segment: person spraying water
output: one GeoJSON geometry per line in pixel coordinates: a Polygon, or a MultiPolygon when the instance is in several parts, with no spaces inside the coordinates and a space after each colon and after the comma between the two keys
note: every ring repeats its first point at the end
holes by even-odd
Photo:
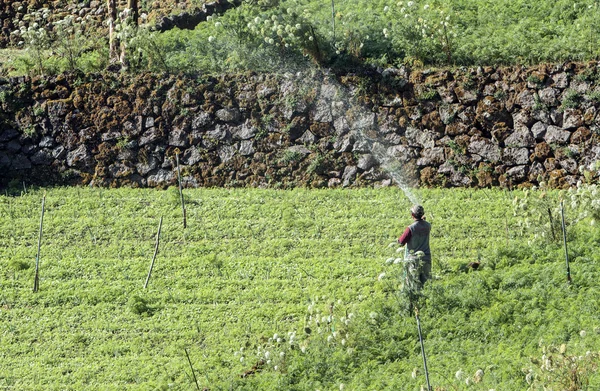
{"type": "Polygon", "coordinates": [[[417,252],[421,252],[424,254],[421,257],[422,264],[420,270],[419,279],[422,285],[431,278],[431,253],[429,244],[429,240],[431,228],[431,224],[425,220],[425,213],[424,208],[420,205],[414,205],[411,209],[411,215],[414,222],[408,226],[398,240],[398,243],[405,246],[405,260],[415,257],[417,252]]]}

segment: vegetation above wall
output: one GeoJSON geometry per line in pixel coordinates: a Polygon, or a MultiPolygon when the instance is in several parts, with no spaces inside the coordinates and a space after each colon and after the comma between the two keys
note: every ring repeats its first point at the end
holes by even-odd
{"type": "MultiPolygon", "coordinates": [[[[591,60],[599,57],[600,10],[596,1],[543,0],[534,2],[507,0],[488,2],[481,0],[435,1],[416,0],[395,2],[380,0],[337,0],[324,7],[322,2],[306,0],[247,1],[221,15],[206,15],[198,20],[207,20],[191,31],[175,29],[160,34],[154,27],[178,24],[162,17],[170,12],[181,15],[181,20],[193,19],[196,10],[204,7],[200,1],[174,3],[142,2],[138,29],[123,28],[118,31],[131,54],[126,65],[130,71],[205,72],[277,70],[302,68],[306,62],[315,62],[326,67],[351,67],[359,65],[387,66],[391,65],[436,66],[510,64],[529,64],[570,60],[591,60]]],[[[93,1],[77,3],[63,2],[54,7],[43,8],[36,2],[3,2],[4,43],[27,49],[18,60],[3,63],[3,73],[16,74],[54,73],[67,69],[92,71],[106,67],[108,42],[103,25],[107,15],[102,2],[93,1]],[[75,61],[65,61],[64,52],[73,40],[77,42],[75,61]],[[70,28],[54,28],[61,24],[69,24],[70,28]]]]}

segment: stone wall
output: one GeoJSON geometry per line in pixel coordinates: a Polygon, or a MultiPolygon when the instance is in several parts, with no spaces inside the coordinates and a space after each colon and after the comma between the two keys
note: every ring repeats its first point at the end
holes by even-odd
{"type": "Polygon", "coordinates": [[[598,180],[600,164],[600,76],[597,63],[567,64],[527,67],[413,71],[390,69],[358,74],[335,75],[321,72],[277,75],[250,74],[215,77],[105,74],[91,75],[61,75],[47,79],[0,79],[0,179],[4,185],[11,181],[39,184],[92,184],[96,186],[121,186],[164,187],[176,184],[175,158],[179,156],[185,186],[312,187],[387,186],[393,183],[390,172],[412,185],[437,186],[527,186],[543,184],[552,187],[565,187],[598,180]]]}

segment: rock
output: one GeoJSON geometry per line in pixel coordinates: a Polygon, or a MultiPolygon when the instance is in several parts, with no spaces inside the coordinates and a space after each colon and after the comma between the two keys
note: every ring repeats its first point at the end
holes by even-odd
{"type": "Polygon", "coordinates": [[[468,104],[477,101],[478,97],[478,95],[477,91],[472,91],[474,90],[467,89],[460,85],[459,85],[454,88],[454,92],[456,95],[460,103],[464,104],[468,104]]]}
{"type": "Polygon", "coordinates": [[[438,166],[444,163],[445,159],[444,147],[433,147],[435,148],[425,149],[421,152],[421,158],[417,159],[417,164],[419,167],[430,166],[438,166]]]}
{"type": "Polygon", "coordinates": [[[415,158],[416,158],[416,153],[414,149],[404,145],[396,145],[388,148],[387,151],[387,156],[393,157],[401,163],[406,163],[415,158]]]}
{"type": "Polygon", "coordinates": [[[535,161],[531,166],[529,170],[529,180],[539,182],[541,178],[542,179],[545,172],[543,165],[539,162],[535,161]]]}
{"type": "Polygon", "coordinates": [[[552,108],[550,114],[550,118],[553,125],[560,127],[562,127],[563,123],[563,112],[554,108],[552,108]]]}
{"type": "Polygon", "coordinates": [[[62,159],[66,156],[67,152],[64,146],[60,145],[58,146],[52,150],[52,157],[59,160],[62,159]]]}
{"type": "Polygon", "coordinates": [[[553,75],[552,74],[552,78],[554,87],[561,89],[567,88],[569,84],[569,80],[568,75],[564,72],[553,75]]]}
{"type": "Polygon", "coordinates": [[[160,139],[161,137],[161,133],[157,128],[153,127],[151,127],[146,130],[142,135],[139,140],[139,145],[142,146],[152,143],[160,139]]]}
{"type": "Polygon", "coordinates": [[[232,128],[232,135],[233,139],[242,140],[248,140],[254,137],[258,131],[256,127],[252,126],[252,125],[248,119],[245,123],[238,127],[232,128]]]}
{"type": "Polygon", "coordinates": [[[475,119],[486,129],[492,129],[496,123],[501,122],[510,125],[513,121],[510,114],[506,109],[503,103],[497,100],[492,96],[487,96],[479,101],[477,105],[475,119]]]}
{"type": "Polygon", "coordinates": [[[358,112],[354,113],[355,117],[351,120],[351,124],[350,126],[352,130],[362,132],[366,132],[372,130],[376,128],[376,117],[374,113],[362,112],[362,110],[358,110],[358,112]]]}
{"type": "Polygon", "coordinates": [[[333,116],[331,108],[331,102],[327,100],[323,99],[319,99],[316,103],[313,110],[311,112],[311,116],[314,122],[328,123],[333,121],[333,116]]]}
{"type": "Polygon", "coordinates": [[[501,158],[501,152],[498,146],[487,139],[477,139],[470,142],[468,149],[469,153],[478,155],[487,161],[493,163],[497,163],[501,158]]]}
{"type": "Polygon", "coordinates": [[[17,140],[13,140],[8,143],[7,143],[5,147],[8,151],[13,152],[17,152],[21,150],[21,143],[17,140]]]}
{"type": "Polygon", "coordinates": [[[217,152],[221,161],[221,162],[226,163],[231,160],[232,160],[236,153],[238,149],[236,145],[225,145],[218,148],[217,152]]]}
{"type": "Polygon", "coordinates": [[[54,159],[52,155],[52,151],[49,149],[45,148],[38,151],[31,156],[31,163],[34,165],[50,165],[53,161],[54,159]]]}
{"type": "Polygon", "coordinates": [[[507,178],[512,179],[510,180],[515,181],[519,182],[525,179],[526,178],[529,171],[528,166],[524,165],[518,165],[520,166],[513,167],[507,170],[506,173],[507,178]]]}
{"type": "Polygon", "coordinates": [[[560,95],[560,91],[554,88],[549,87],[538,91],[538,95],[541,102],[546,105],[549,106],[556,106],[558,102],[556,98],[560,95]]]}
{"type": "Polygon", "coordinates": [[[0,142],[6,142],[11,140],[20,136],[21,133],[14,129],[5,129],[0,135],[0,142]]]}
{"type": "Polygon", "coordinates": [[[145,120],[144,125],[144,129],[148,129],[154,127],[155,125],[155,121],[154,117],[147,117],[145,120]]]}
{"type": "Polygon", "coordinates": [[[188,136],[188,132],[187,132],[182,128],[175,128],[170,132],[168,142],[170,146],[182,147],[185,148],[190,145],[190,141],[188,136]]]}
{"type": "Polygon", "coordinates": [[[529,163],[529,150],[526,148],[504,148],[503,153],[502,161],[507,165],[512,166],[520,165],[524,165],[529,163]]]}
{"type": "Polygon", "coordinates": [[[550,124],[547,128],[544,138],[545,141],[550,144],[553,143],[566,143],[569,139],[571,133],[556,126],[550,124]]]}
{"type": "Polygon", "coordinates": [[[296,153],[304,155],[307,155],[311,153],[311,151],[304,146],[302,145],[295,145],[290,147],[285,150],[294,153],[296,153]]]}
{"type": "Polygon", "coordinates": [[[198,148],[193,147],[193,148],[186,149],[183,154],[182,159],[183,164],[190,166],[193,166],[202,160],[202,155],[198,148]]]}
{"type": "Polygon", "coordinates": [[[438,109],[440,117],[441,120],[443,124],[448,125],[452,123],[455,119],[460,110],[460,105],[456,104],[452,104],[454,105],[440,105],[438,109]]]}
{"type": "Polygon", "coordinates": [[[345,136],[337,139],[334,144],[334,147],[336,151],[341,153],[344,152],[348,152],[352,151],[354,145],[354,141],[352,136],[345,136]]]}
{"type": "Polygon", "coordinates": [[[205,138],[216,140],[223,141],[229,140],[231,135],[229,131],[229,127],[226,125],[217,125],[214,129],[207,132],[206,131],[206,136],[205,138]]]}
{"type": "Polygon", "coordinates": [[[254,149],[253,142],[252,140],[244,140],[240,142],[239,153],[244,156],[246,156],[253,155],[255,151],[254,149]]]}
{"type": "Polygon", "coordinates": [[[338,137],[343,135],[349,132],[350,130],[350,126],[348,121],[346,117],[344,116],[337,118],[334,122],[333,127],[334,125],[335,132],[338,137]]]}
{"type": "Polygon", "coordinates": [[[550,146],[545,142],[541,142],[537,144],[536,145],[533,154],[531,155],[531,159],[536,160],[542,162],[549,156],[550,156],[551,150],[550,146]]]}
{"type": "Polygon", "coordinates": [[[558,163],[560,167],[564,169],[567,173],[572,174],[577,174],[578,172],[578,166],[577,161],[571,158],[566,158],[568,159],[561,159],[558,163]]]}
{"type": "Polygon", "coordinates": [[[238,108],[223,108],[218,110],[217,110],[215,114],[217,118],[218,119],[223,122],[236,122],[240,120],[241,114],[238,108]]]}
{"type": "Polygon", "coordinates": [[[596,117],[596,109],[594,106],[590,107],[589,107],[584,114],[584,122],[586,125],[590,125],[595,122],[594,121],[596,117]]]}
{"type": "Polygon", "coordinates": [[[375,157],[371,154],[365,154],[360,157],[357,165],[358,169],[362,170],[363,171],[367,171],[374,167],[378,165],[379,163],[375,157]]]}
{"type": "Polygon", "coordinates": [[[584,119],[582,114],[580,110],[568,108],[564,110],[563,117],[563,122],[562,129],[571,129],[579,127],[584,124],[584,119]]]}
{"type": "Polygon", "coordinates": [[[452,89],[445,86],[440,86],[436,88],[436,89],[443,102],[447,104],[450,104],[458,102],[458,99],[456,95],[452,89]]]}
{"type": "Polygon", "coordinates": [[[212,125],[213,121],[209,113],[203,112],[201,112],[197,114],[192,118],[192,125],[191,123],[192,130],[197,130],[204,129],[212,125]]]}
{"type": "Polygon", "coordinates": [[[437,134],[431,131],[425,130],[421,130],[417,128],[413,127],[408,127],[406,131],[406,138],[410,146],[418,146],[424,148],[433,148],[435,145],[435,141],[437,137],[437,134]]]}
{"type": "Polygon", "coordinates": [[[32,166],[30,160],[25,156],[21,154],[17,154],[11,161],[11,169],[16,170],[26,170],[31,168],[32,166]]]}
{"type": "Polygon", "coordinates": [[[523,128],[522,130],[514,132],[507,137],[504,141],[505,146],[510,147],[533,147],[535,143],[535,139],[533,137],[531,133],[527,128],[523,128]]]}
{"type": "Polygon", "coordinates": [[[145,176],[150,172],[156,169],[159,165],[159,161],[157,157],[152,154],[152,155],[146,157],[145,160],[137,164],[136,165],[136,169],[139,174],[143,176],[145,176]]]}
{"type": "Polygon", "coordinates": [[[347,187],[351,185],[351,184],[354,180],[357,174],[358,170],[356,166],[346,166],[342,175],[342,181],[343,181],[342,185],[343,187],[347,187]]]}
{"type": "Polygon", "coordinates": [[[547,125],[542,122],[537,122],[531,127],[531,132],[536,141],[544,140],[543,139],[546,133],[547,125]]]}
{"type": "Polygon", "coordinates": [[[307,130],[300,138],[295,141],[302,143],[306,145],[307,144],[309,145],[314,143],[316,141],[316,137],[314,136],[310,130],[307,130]]]}
{"type": "Polygon", "coordinates": [[[341,179],[337,178],[330,178],[328,181],[328,188],[333,188],[337,187],[342,183],[341,179]]]}
{"type": "Polygon", "coordinates": [[[588,140],[590,140],[589,139],[591,135],[591,131],[586,127],[580,127],[571,135],[570,140],[570,142],[574,144],[581,144],[588,140]]]}
{"type": "Polygon", "coordinates": [[[91,154],[87,149],[86,145],[80,145],[78,148],[72,151],[68,152],[66,158],[68,167],[90,167],[93,161],[93,158],[91,154]]]}
{"type": "Polygon", "coordinates": [[[472,184],[472,180],[468,176],[461,172],[455,169],[455,168],[450,162],[446,162],[438,168],[438,173],[443,174],[448,179],[448,183],[453,186],[462,187],[460,186],[468,187],[472,184]]]}
{"type": "Polygon", "coordinates": [[[52,120],[58,119],[65,116],[67,114],[69,105],[68,105],[66,100],[57,100],[55,101],[47,101],[46,104],[48,115],[52,120]]]}
{"type": "Polygon", "coordinates": [[[166,187],[175,183],[175,175],[172,170],[158,169],[157,172],[147,177],[147,182],[149,187],[166,187]]]}
{"type": "Polygon", "coordinates": [[[531,91],[526,89],[526,90],[522,91],[517,97],[517,102],[522,108],[526,108],[529,109],[535,106],[536,104],[535,95],[531,91]]]}
{"type": "Polygon", "coordinates": [[[11,164],[11,157],[9,157],[9,155],[4,152],[1,152],[0,150],[0,168],[9,168],[11,164]]]}

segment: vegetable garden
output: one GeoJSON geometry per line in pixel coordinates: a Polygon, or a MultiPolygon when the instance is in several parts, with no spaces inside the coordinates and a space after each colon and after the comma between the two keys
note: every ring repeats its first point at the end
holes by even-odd
{"type": "MultiPolygon", "coordinates": [[[[402,311],[401,304],[393,298],[399,288],[398,265],[384,261],[395,253],[394,241],[409,222],[409,202],[399,189],[312,190],[208,189],[185,190],[187,228],[183,228],[179,194],[174,187],[166,191],[131,189],[47,188],[39,264],[39,292],[32,292],[43,189],[0,196],[0,388],[11,390],[119,389],[302,390],[420,390],[425,383],[415,319],[402,311]],[[161,217],[162,231],[151,279],[144,288],[161,217]]],[[[436,390],[580,390],[599,389],[597,368],[600,339],[598,247],[600,243],[598,188],[590,186],[561,192],[488,190],[415,190],[432,225],[433,279],[425,285],[420,315],[432,386],[436,390]],[[564,199],[572,283],[567,285],[558,208],[564,199]],[[477,271],[467,267],[473,261],[481,262],[477,271]]]]}

